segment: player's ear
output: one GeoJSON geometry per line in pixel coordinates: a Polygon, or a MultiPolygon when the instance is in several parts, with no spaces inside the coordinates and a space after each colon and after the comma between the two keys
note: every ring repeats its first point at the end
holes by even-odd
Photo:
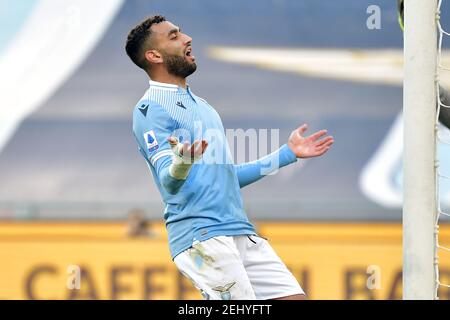
{"type": "Polygon", "coordinates": [[[156,50],[152,49],[145,52],[145,57],[148,62],[156,64],[161,63],[163,63],[162,55],[156,50]]]}

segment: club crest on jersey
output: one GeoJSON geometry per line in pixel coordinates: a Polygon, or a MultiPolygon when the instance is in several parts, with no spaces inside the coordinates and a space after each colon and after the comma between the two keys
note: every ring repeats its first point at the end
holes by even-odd
{"type": "Polygon", "coordinates": [[[144,139],[146,143],[148,151],[151,152],[152,152],[158,149],[159,147],[158,142],[156,138],[156,136],[153,130],[149,131],[144,133],[144,139]]]}

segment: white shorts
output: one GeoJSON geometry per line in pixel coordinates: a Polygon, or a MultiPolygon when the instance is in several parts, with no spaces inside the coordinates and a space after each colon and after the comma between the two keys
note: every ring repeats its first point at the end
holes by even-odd
{"type": "Polygon", "coordinates": [[[297,294],[304,294],[304,292],[296,279],[277,255],[267,241],[261,237],[243,235],[245,236],[222,236],[214,237],[202,242],[198,242],[175,257],[174,261],[181,273],[191,280],[195,287],[199,289],[205,299],[220,300],[262,300],[279,298],[297,294]]]}

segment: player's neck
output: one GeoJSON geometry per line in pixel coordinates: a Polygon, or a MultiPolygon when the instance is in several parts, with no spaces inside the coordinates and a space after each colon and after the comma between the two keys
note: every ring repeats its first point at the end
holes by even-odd
{"type": "Polygon", "coordinates": [[[179,86],[185,89],[187,88],[186,78],[180,78],[166,72],[165,73],[153,74],[150,76],[151,80],[163,83],[172,84],[179,86]]]}

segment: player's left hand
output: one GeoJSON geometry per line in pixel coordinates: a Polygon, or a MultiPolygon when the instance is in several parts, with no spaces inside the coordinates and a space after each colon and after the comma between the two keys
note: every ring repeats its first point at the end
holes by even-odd
{"type": "Polygon", "coordinates": [[[289,138],[288,143],[289,147],[298,158],[308,158],[320,156],[329,150],[334,142],[334,138],[331,136],[324,136],[327,134],[327,130],[322,130],[315,133],[309,136],[305,137],[304,134],[308,127],[306,123],[300,127],[292,132],[289,138]]]}

